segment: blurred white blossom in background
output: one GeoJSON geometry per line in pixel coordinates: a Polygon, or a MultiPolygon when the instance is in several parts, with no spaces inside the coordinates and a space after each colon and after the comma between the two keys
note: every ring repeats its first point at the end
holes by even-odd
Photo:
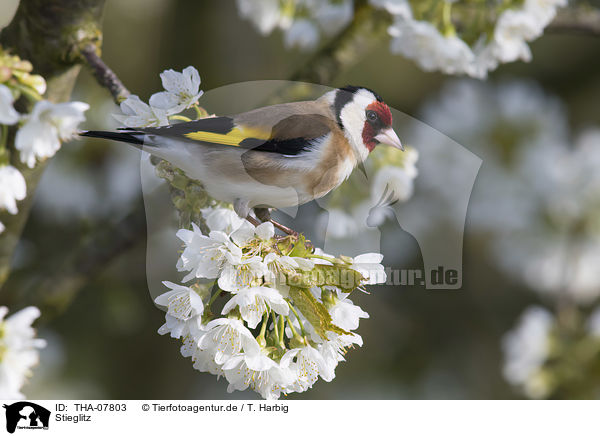
{"type": "Polygon", "coordinates": [[[517,173],[524,189],[525,200],[534,205],[535,209],[534,219],[523,222],[521,226],[499,235],[495,248],[496,259],[508,272],[517,272],[531,288],[557,297],[566,292],[575,301],[582,304],[594,302],[600,295],[600,186],[600,177],[598,173],[600,162],[600,129],[591,129],[580,133],[571,146],[567,143],[561,145],[535,144],[526,149],[525,155],[519,163],[517,173]]]}
{"type": "Polygon", "coordinates": [[[30,114],[24,117],[25,123],[17,132],[15,140],[15,148],[20,151],[20,157],[22,162],[26,163],[29,168],[34,168],[37,159],[42,160],[53,156],[60,147],[61,141],[67,141],[72,138],[76,131],[78,124],[85,120],[84,112],[89,109],[89,104],[81,102],[72,102],[55,104],[45,100],[37,102],[30,114]]]}
{"type": "MultiPolygon", "coordinates": [[[[535,290],[555,294],[568,291],[574,299],[583,303],[592,301],[600,295],[600,271],[596,266],[600,257],[600,236],[599,217],[600,179],[596,170],[600,161],[600,131],[593,129],[581,132],[572,145],[564,109],[556,98],[546,95],[538,86],[528,82],[509,82],[493,85],[470,81],[459,81],[448,84],[437,98],[426,104],[422,113],[424,121],[466,146],[483,158],[483,165],[471,198],[468,221],[470,230],[491,236],[491,250],[498,265],[514,277],[522,280],[535,290]]],[[[422,155],[422,185],[427,191],[444,191],[443,198],[451,199],[460,194],[452,191],[456,181],[435,178],[440,165],[452,165],[446,153],[430,154],[424,140],[417,139],[422,155]]],[[[432,226],[440,225],[432,218],[432,226]]],[[[461,177],[460,168],[455,175],[461,177]]]]}
{"type": "Polygon", "coordinates": [[[38,349],[45,347],[46,343],[43,339],[36,338],[36,333],[31,325],[40,315],[40,311],[35,307],[27,307],[7,317],[8,308],[1,306],[0,311],[0,399],[21,399],[25,398],[21,392],[21,388],[32,373],[31,368],[37,364],[39,360],[38,349]]]}
{"type": "MultiPolygon", "coordinates": [[[[478,78],[484,78],[501,63],[531,60],[531,53],[528,43],[538,38],[554,17],[558,8],[567,6],[567,0],[519,0],[490,3],[425,0],[370,0],[370,6],[387,11],[391,15],[393,24],[387,29],[391,38],[390,51],[414,60],[424,71],[441,71],[447,74],[464,74],[478,78]]],[[[284,41],[287,47],[295,46],[305,50],[313,49],[317,46],[322,35],[330,36],[352,21],[354,4],[353,0],[311,0],[283,1],[237,0],[239,14],[253,23],[260,33],[266,35],[277,29],[284,31],[284,41]]]]}
{"type": "Polygon", "coordinates": [[[322,34],[330,36],[336,33],[351,20],[353,13],[353,0],[339,0],[335,1],[323,0],[302,0],[287,2],[283,2],[276,0],[237,0],[238,11],[242,17],[251,21],[261,34],[266,35],[277,29],[284,31],[284,42],[287,48],[296,47],[306,50],[315,48],[318,44],[322,34]]]}
{"type": "MultiPolygon", "coordinates": [[[[600,295],[600,181],[597,169],[600,164],[600,128],[590,127],[573,135],[568,126],[566,113],[560,101],[531,82],[511,81],[496,84],[462,80],[448,83],[438,96],[424,105],[422,119],[482,157],[483,163],[470,199],[467,226],[472,235],[484,242],[491,262],[515,282],[521,282],[550,302],[556,302],[556,315],[545,309],[537,308],[525,311],[517,327],[504,340],[506,360],[504,375],[510,383],[522,389],[526,396],[534,398],[548,397],[563,386],[575,383],[567,374],[578,366],[582,372],[590,364],[597,343],[588,337],[598,330],[597,315],[589,316],[586,333],[580,325],[585,316],[576,306],[585,307],[597,302],[600,295]],[[556,317],[562,320],[557,326],[563,333],[554,338],[559,351],[549,360],[550,329],[556,317]],[[588,353],[578,353],[582,349],[589,349],[588,353]]],[[[421,153],[420,186],[430,200],[434,198],[447,199],[441,209],[448,211],[453,207],[461,207],[460,194],[454,189],[463,177],[460,168],[441,177],[439,169],[457,166],[448,150],[441,146],[433,147],[436,136],[423,133],[413,138],[421,153]]],[[[463,224],[443,222],[443,214],[430,213],[424,222],[433,233],[442,226],[460,233],[463,224]]]]}
{"type": "Polygon", "coordinates": [[[554,322],[554,316],[547,310],[538,306],[531,306],[521,316],[517,325],[505,335],[502,343],[505,361],[503,371],[506,378],[512,384],[523,387],[528,396],[534,398],[544,398],[548,392],[548,387],[539,371],[549,354],[550,344],[550,332],[554,322]]]}
{"type": "MultiPolygon", "coordinates": [[[[420,119],[427,125],[436,129],[484,159],[470,200],[468,222],[469,229],[481,232],[490,232],[521,227],[535,218],[535,204],[529,200],[527,188],[540,172],[534,162],[528,161],[529,167],[523,170],[531,176],[525,184],[519,177],[517,169],[527,149],[539,143],[538,151],[542,152],[543,147],[567,143],[569,134],[564,108],[556,98],[546,95],[538,85],[527,81],[506,81],[497,84],[466,80],[453,80],[444,86],[437,96],[425,102],[420,112],[420,119]]],[[[464,186],[463,179],[466,175],[459,164],[453,161],[454,156],[445,136],[433,136],[427,129],[417,128],[413,140],[418,146],[421,154],[420,167],[424,176],[419,179],[420,187],[427,193],[443,200],[445,209],[462,208],[461,194],[455,186],[464,186]],[[442,166],[446,168],[445,173],[438,170],[442,166]],[[435,148],[433,141],[441,142],[435,148]]],[[[440,225],[433,214],[429,220],[432,225],[440,225]]],[[[462,228],[463,223],[454,223],[462,228]]]]}

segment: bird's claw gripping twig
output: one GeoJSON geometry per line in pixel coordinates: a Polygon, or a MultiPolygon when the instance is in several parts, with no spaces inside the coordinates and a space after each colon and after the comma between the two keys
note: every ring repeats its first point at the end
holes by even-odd
{"type": "Polygon", "coordinates": [[[257,227],[262,222],[272,222],[273,226],[285,233],[292,236],[297,238],[300,234],[298,232],[284,225],[279,223],[271,218],[270,212],[268,208],[254,208],[257,219],[248,215],[247,220],[257,227]]]}

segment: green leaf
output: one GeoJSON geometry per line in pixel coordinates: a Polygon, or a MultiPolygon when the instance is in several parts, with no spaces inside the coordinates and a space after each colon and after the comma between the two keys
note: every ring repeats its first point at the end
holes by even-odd
{"type": "Polygon", "coordinates": [[[289,293],[294,305],[304,316],[311,324],[320,337],[327,340],[326,332],[331,331],[341,335],[350,333],[333,324],[329,313],[324,305],[314,297],[310,290],[306,288],[291,287],[289,293]]]}
{"type": "Polygon", "coordinates": [[[277,245],[279,250],[281,254],[286,255],[292,257],[296,257],[307,258],[311,255],[313,251],[313,247],[307,244],[305,236],[300,234],[296,237],[291,235],[284,238],[280,239],[277,245]]]}
{"type": "Polygon", "coordinates": [[[305,235],[299,233],[297,242],[294,245],[288,256],[293,257],[299,257],[304,258],[308,257],[308,255],[312,254],[313,250],[312,248],[307,247],[305,235]]]}
{"type": "Polygon", "coordinates": [[[339,265],[315,265],[314,269],[307,271],[296,271],[287,274],[287,284],[291,286],[306,288],[310,288],[316,286],[335,286],[339,288],[344,292],[350,292],[360,285],[364,279],[359,272],[345,266],[339,265]]]}

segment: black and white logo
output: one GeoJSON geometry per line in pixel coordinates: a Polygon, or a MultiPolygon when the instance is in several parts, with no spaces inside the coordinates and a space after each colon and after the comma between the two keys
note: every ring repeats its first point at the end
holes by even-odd
{"type": "Polygon", "coordinates": [[[34,403],[25,401],[21,401],[8,405],[4,405],[6,416],[6,428],[9,433],[14,433],[16,429],[48,429],[51,412],[45,408],[34,403]]]}

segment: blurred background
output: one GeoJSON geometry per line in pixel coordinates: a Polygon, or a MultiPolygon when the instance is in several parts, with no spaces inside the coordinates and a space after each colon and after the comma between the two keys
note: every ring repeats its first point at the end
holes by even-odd
{"type": "MultiPolygon", "coordinates": [[[[352,84],[373,88],[392,107],[419,120],[453,139],[483,160],[471,197],[464,230],[462,290],[430,291],[421,286],[377,286],[369,294],[353,293],[353,300],[371,315],[359,327],[364,347],[350,350],[331,384],[320,381],[308,393],[289,395],[293,399],[428,399],[599,398],[600,394],[600,322],[593,317],[600,290],[600,197],[598,169],[600,164],[600,40],[592,36],[550,32],[531,43],[532,61],[503,64],[484,81],[424,71],[412,61],[390,52],[388,39],[384,39],[324,85],[334,87],[352,84]]],[[[146,281],[146,222],[143,215],[139,152],[115,143],[83,139],[66,144],[51,162],[36,192],[35,204],[15,256],[13,272],[0,297],[0,303],[20,308],[20,294],[43,309],[38,335],[48,341],[33,377],[22,390],[28,398],[115,399],[212,399],[257,398],[255,392],[226,393],[227,381],[194,370],[189,360],[180,357],[178,341],[156,334],[165,317],[152,303],[146,281]],[[117,247],[109,242],[124,221],[129,234],[117,247]]],[[[281,30],[263,36],[251,22],[241,17],[236,2],[196,2],[169,0],[106,0],[102,57],[132,92],[145,100],[160,88],[159,72],[194,65],[200,73],[204,91],[244,81],[293,78],[328,40],[324,35],[310,51],[287,46],[281,30]]],[[[392,218],[381,224],[384,265],[396,268],[423,268],[418,242],[392,218]]],[[[120,112],[105,89],[84,69],[78,79],[73,98],[91,105],[84,128],[107,129],[117,126],[110,114],[120,112]]],[[[428,152],[417,132],[398,132],[419,154],[415,187],[419,199],[452,183],[436,177],[438,166],[453,165],[452,159],[428,152]]],[[[407,202],[402,206],[434,233],[462,232],[461,225],[443,220],[446,205],[431,201],[407,202]]]]}

